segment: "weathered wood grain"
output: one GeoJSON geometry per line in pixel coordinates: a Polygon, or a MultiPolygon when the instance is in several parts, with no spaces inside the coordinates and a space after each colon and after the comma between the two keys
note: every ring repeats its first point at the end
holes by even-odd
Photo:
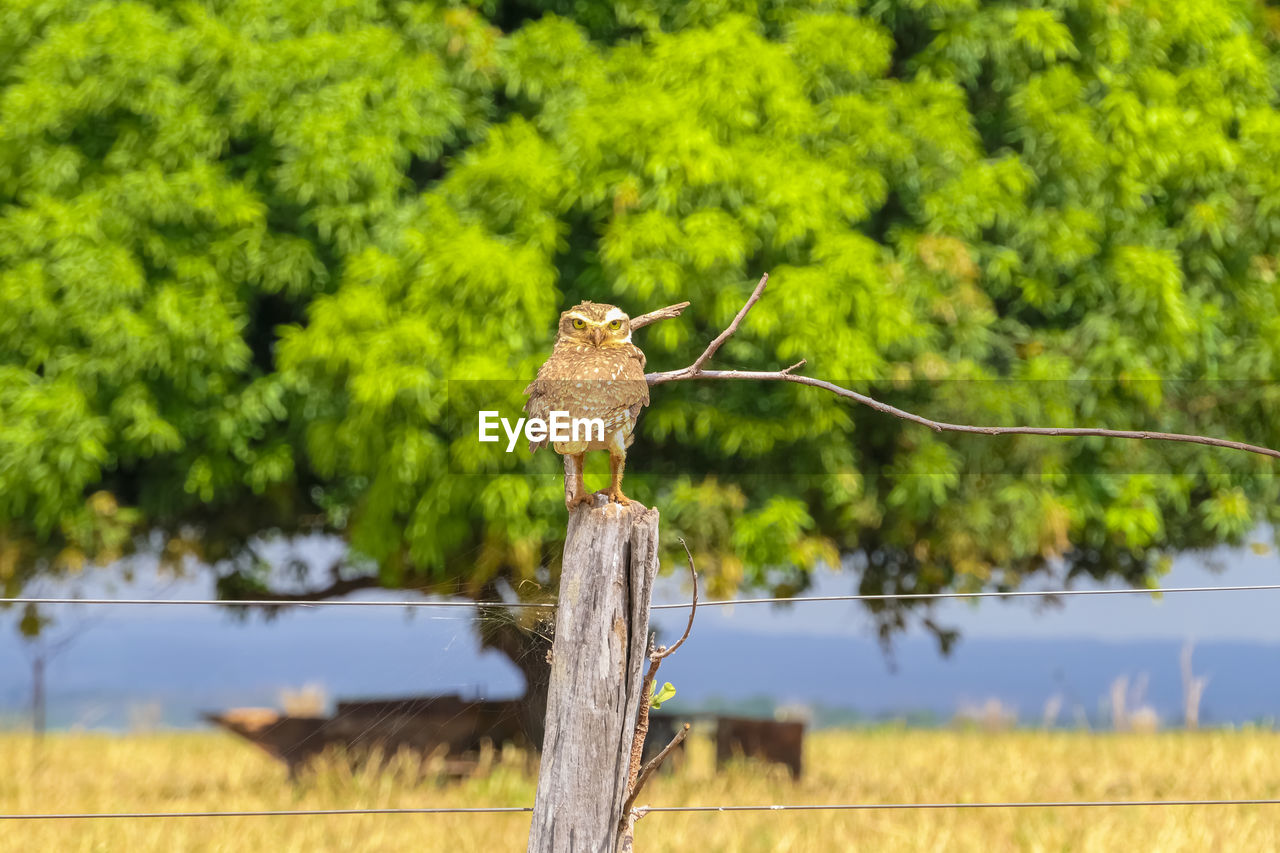
{"type": "Polygon", "coordinates": [[[613,852],[626,791],[632,734],[641,697],[642,668],[646,658],[650,598],[657,567],[658,511],[635,504],[624,506],[609,504],[599,494],[594,505],[576,508],[570,517],[561,576],[542,757],[528,847],[530,853],[613,852]]]}

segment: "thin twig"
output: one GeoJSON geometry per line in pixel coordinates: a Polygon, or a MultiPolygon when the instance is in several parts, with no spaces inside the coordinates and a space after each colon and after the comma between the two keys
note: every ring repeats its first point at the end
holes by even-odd
{"type": "MultiPolygon", "coordinates": [[[[681,537],[679,541],[686,552],[690,572],[692,577],[693,591],[692,603],[685,631],[678,641],[669,647],[660,647],[651,652],[650,659],[655,662],[672,654],[687,640],[693,624],[698,602],[698,578],[692,556],[685,540],[681,537]]],[[[656,666],[651,671],[656,676],[656,666]]]]}
{"type": "Polygon", "coordinates": [[[628,780],[628,791],[634,791],[640,769],[644,743],[647,736],[649,725],[650,696],[661,661],[676,651],[687,639],[692,629],[698,601],[698,578],[693,558],[685,540],[682,537],[679,541],[686,552],[693,585],[693,598],[689,616],[684,633],[678,641],[670,647],[656,647],[656,636],[650,638],[650,646],[648,656],[650,664],[642,682],[641,695],[641,703],[638,713],[631,751],[628,780]]]}
{"type": "Polygon", "coordinates": [[[736,315],[730,325],[716,338],[710,343],[706,349],[691,366],[691,370],[695,375],[701,372],[703,366],[711,359],[722,344],[735,333],[748,312],[761,297],[768,281],[768,273],[764,273],[746,302],[736,315]]]}
{"type": "Polygon", "coordinates": [[[624,814],[629,813],[636,799],[648,780],[659,768],[663,762],[686,738],[690,730],[690,724],[686,722],[673,738],[658,755],[645,764],[623,807],[624,814]]]}
{"type": "Polygon", "coordinates": [[[783,374],[789,374],[801,367],[805,366],[808,360],[804,359],[801,359],[800,361],[787,368],[780,371],[783,374]]]}
{"type": "Polygon", "coordinates": [[[631,329],[638,329],[660,320],[678,317],[691,303],[686,301],[647,313],[631,319],[630,324],[631,329]]]}
{"type": "Polygon", "coordinates": [[[746,314],[761,296],[767,282],[767,274],[762,279],[728,328],[718,336],[692,364],[682,369],[646,374],[646,382],[652,386],[670,382],[697,379],[776,381],[792,382],[822,389],[869,407],[877,411],[942,432],[953,432],[993,436],[1018,434],[1066,437],[1099,437],[1191,443],[1248,452],[1280,459],[1280,450],[1242,442],[1190,434],[1096,428],[1070,428],[1021,426],[1001,427],[956,424],[933,420],[881,402],[871,397],[823,380],[797,375],[791,372],[806,364],[803,360],[795,365],[776,371],[704,370],[703,366],[714,354],[723,342],[735,332],[746,314]]]}
{"type": "Polygon", "coordinates": [[[685,540],[681,537],[680,542],[686,553],[693,584],[693,599],[689,617],[684,633],[676,643],[669,647],[657,647],[655,638],[651,636],[648,656],[650,663],[641,685],[641,703],[638,711],[631,749],[627,782],[628,798],[621,817],[620,836],[623,840],[622,850],[629,850],[635,821],[639,816],[630,808],[647,778],[666,755],[686,736],[688,727],[652,761],[641,767],[644,744],[648,734],[652,691],[661,662],[679,648],[689,637],[696,613],[698,598],[698,578],[693,558],[685,540]]]}

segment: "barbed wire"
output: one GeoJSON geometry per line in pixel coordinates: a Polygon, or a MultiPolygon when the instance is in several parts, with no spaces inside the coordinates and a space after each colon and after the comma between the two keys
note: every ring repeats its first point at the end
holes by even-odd
{"type": "MultiPolygon", "coordinates": [[[[994,591],[960,591],[917,593],[887,593],[786,597],[768,597],[699,601],[698,607],[766,604],[770,603],[791,604],[849,601],[921,600],[1128,595],[1157,595],[1187,593],[1260,591],[1280,591],[1280,584],[1253,584],[1247,585],[1147,588],[1028,590],[994,591]]],[[[553,609],[558,605],[548,602],[525,602],[434,600],[359,600],[293,601],[273,599],[248,600],[43,597],[0,598],[0,605],[105,605],[138,606],[168,605],[177,606],[256,607],[291,607],[308,608],[331,607],[495,608],[530,608],[553,609]]],[[[685,609],[693,606],[692,602],[653,604],[651,610],[685,609]]]]}
{"type": "MultiPolygon", "coordinates": [[[[1175,799],[1170,800],[958,802],[908,803],[863,803],[651,806],[638,807],[645,813],[714,813],[808,811],[942,810],[1066,808],[1187,807],[1230,806],[1280,806],[1280,799],[1175,799]]],[[[362,816],[366,815],[525,814],[533,812],[532,806],[511,807],[362,808],[352,809],[153,812],[53,813],[0,814],[0,821],[122,819],[362,816]]]]}

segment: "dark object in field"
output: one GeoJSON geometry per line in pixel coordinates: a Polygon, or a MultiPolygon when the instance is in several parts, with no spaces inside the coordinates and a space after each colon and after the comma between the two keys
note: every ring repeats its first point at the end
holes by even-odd
{"type": "MultiPolygon", "coordinates": [[[[683,723],[692,721],[692,716],[649,711],[649,727],[643,747],[642,764],[657,756],[674,738],[683,723]]],[[[678,768],[685,759],[687,741],[683,741],[668,756],[661,767],[661,771],[672,771],[678,768]]]]}
{"type": "Polygon", "coordinates": [[[725,762],[737,756],[761,759],[782,764],[788,767],[794,780],[799,780],[802,768],[802,754],[804,723],[722,716],[717,718],[716,741],[716,765],[718,772],[725,762]]]}
{"type": "Polygon", "coordinates": [[[273,757],[286,763],[291,778],[296,778],[301,767],[334,743],[324,730],[328,720],[317,717],[289,717],[267,708],[237,708],[221,713],[206,713],[201,715],[207,720],[254,743],[273,757]]]}
{"type": "Polygon", "coordinates": [[[482,743],[489,742],[497,751],[507,744],[528,747],[521,722],[521,702],[515,701],[464,700],[454,694],[396,699],[339,702],[333,718],[287,716],[268,709],[235,709],[219,714],[204,714],[207,720],[246,739],[287,765],[290,777],[295,779],[304,766],[328,748],[340,748],[357,763],[375,753],[386,759],[404,751],[424,761],[434,755],[443,755],[449,775],[466,775],[478,765],[482,743]]]}
{"type": "MultiPolygon", "coordinates": [[[[244,708],[203,715],[207,720],[247,740],[287,765],[290,778],[295,779],[306,765],[328,749],[340,750],[356,765],[375,753],[386,759],[405,751],[423,761],[432,756],[443,756],[448,776],[467,776],[478,767],[482,745],[488,741],[496,751],[509,744],[529,751],[531,757],[540,745],[526,735],[527,710],[522,700],[467,700],[455,695],[431,695],[416,697],[338,702],[334,717],[290,716],[270,709],[244,708]]],[[[736,754],[785,764],[797,780],[801,773],[802,723],[719,716],[717,720],[716,743],[717,769],[736,754]]],[[[681,724],[704,716],[650,712],[648,733],[642,759],[647,762],[673,739],[681,724]]],[[[686,754],[686,743],[680,744],[663,765],[664,769],[677,769],[686,754]]]]}

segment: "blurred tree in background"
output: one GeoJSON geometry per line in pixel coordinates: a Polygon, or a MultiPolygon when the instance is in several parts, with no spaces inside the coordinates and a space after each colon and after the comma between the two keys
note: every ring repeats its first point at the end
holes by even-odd
{"type": "MultiPolygon", "coordinates": [[[[690,299],[685,316],[636,333],[653,370],[685,366],[732,316],[761,272],[773,274],[769,295],[719,357],[722,364],[765,369],[808,357],[808,371],[935,417],[990,424],[1105,426],[1205,433],[1280,447],[1280,256],[1280,59],[1267,9],[1246,0],[1047,0],[1043,2],[750,0],[440,4],[366,0],[217,0],[149,3],[0,0],[0,577],[11,595],[35,576],[107,561],[145,543],[176,564],[189,554],[216,566],[224,596],[327,595],[378,584],[478,596],[546,595],[566,524],[555,458],[469,465],[475,424],[450,422],[448,395],[457,380],[527,380],[549,351],[559,310],[585,297],[639,312],[690,299]],[[314,530],[346,537],[358,557],[334,573],[277,589],[253,543],[314,530]]],[[[641,426],[629,491],[662,509],[667,542],[687,536],[716,594],[747,585],[795,594],[817,564],[846,560],[862,593],[1013,587],[1043,572],[1153,583],[1172,552],[1238,541],[1280,513],[1272,461],[1240,453],[1138,442],[941,436],[805,388],[738,383],[686,383],[658,388],[641,426]]],[[[875,611],[887,634],[909,611],[889,605],[875,611]]]]}

